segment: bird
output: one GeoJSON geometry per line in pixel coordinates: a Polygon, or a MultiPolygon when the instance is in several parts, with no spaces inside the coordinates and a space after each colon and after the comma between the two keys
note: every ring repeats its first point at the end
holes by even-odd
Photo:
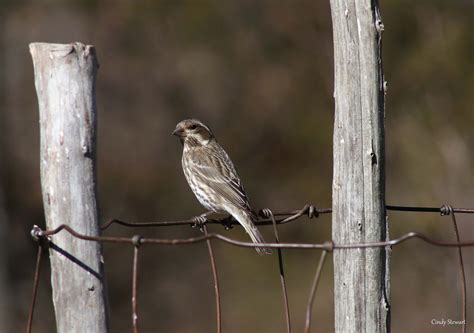
{"type": "MultiPolygon", "coordinates": [[[[200,215],[201,219],[214,212],[219,213],[227,213],[240,223],[255,244],[265,243],[264,239],[254,223],[258,218],[251,206],[241,181],[231,160],[226,152],[217,141],[209,126],[196,119],[187,119],[179,122],[172,134],[178,137],[183,145],[182,166],[185,177],[190,187],[197,199],[209,212],[200,215]]],[[[271,249],[263,247],[255,247],[259,255],[271,254],[271,249]]]]}

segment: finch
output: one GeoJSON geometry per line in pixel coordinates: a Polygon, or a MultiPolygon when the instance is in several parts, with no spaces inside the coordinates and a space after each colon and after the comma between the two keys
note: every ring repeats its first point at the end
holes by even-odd
{"type": "MultiPolygon", "coordinates": [[[[251,207],[241,181],[229,156],[216,140],[210,128],[199,120],[193,119],[187,119],[178,123],[172,134],[178,136],[183,145],[182,166],[184,174],[191,189],[200,203],[210,212],[227,213],[233,216],[243,227],[255,244],[266,243],[254,223],[258,218],[251,207]]],[[[256,247],[256,251],[261,255],[272,253],[269,248],[256,247]]]]}

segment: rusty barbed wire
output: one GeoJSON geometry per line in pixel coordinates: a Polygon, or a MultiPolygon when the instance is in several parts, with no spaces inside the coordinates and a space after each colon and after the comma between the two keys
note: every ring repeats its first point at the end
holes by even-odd
{"type": "MultiPolygon", "coordinates": [[[[316,218],[320,215],[333,213],[331,208],[316,208],[315,206],[307,204],[301,209],[284,212],[274,213],[274,216],[288,216],[285,218],[276,219],[276,224],[284,224],[296,220],[304,215],[308,216],[309,219],[316,218]]],[[[116,224],[128,227],[152,227],[167,226],[188,225],[193,226],[197,224],[195,218],[190,218],[192,219],[169,221],[161,221],[139,222],[133,223],[115,219],[110,220],[101,226],[101,230],[107,230],[111,225],[116,224]]],[[[443,213],[443,206],[439,207],[423,207],[395,206],[387,205],[385,209],[392,211],[426,212],[443,213]]],[[[206,224],[219,224],[230,227],[235,225],[239,225],[238,221],[229,216],[221,219],[207,219],[206,224]]],[[[466,208],[453,208],[453,213],[474,213],[474,209],[466,208]]],[[[273,220],[269,219],[262,219],[255,222],[256,225],[271,225],[273,220]]]]}
{"type": "Polygon", "coordinates": [[[464,267],[461,248],[474,246],[474,240],[461,242],[454,213],[474,213],[474,209],[466,208],[456,208],[446,205],[439,207],[386,206],[386,210],[414,212],[436,212],[442,215],[450,215],[455,229],[456,242],[445,242],[433,239],[421,233],[410,232],[391,240],[377,242],[356,244],[335,244],[331,241],[320,243],[280,243],[276,225],[290,222],[305,216],[311,219],[323,214],[332,213],[330,208],[318,209],[311,205],[305,205],[302,209],[285,212],[275,213],[268,209],[262,210],[259,215],[264,218],[256,222],[257,225],[273,225],[276,241],[272,243],[257,244],[235,240],[216,233],[209,233],[206,224],[220,224],[229,229],[238,222],[228,217],[220,219],[206,219],[202,221],[198,221],[194,218],[186,220],[137,223],[133,223],[116,220],[112,220],[102,225],[101,229],[105,230],[113,224],[117,224],[128,227],[142,227],[186,225],[199,226],[205,234],[201,236],[178,239],[145,238],[141,236],[126,237],[90,236],[79,233],[72,228],[63,224],[52,230],[43,230],[35,224],[31,231],[33,239],[40,242],[36,263],[33,293],[28,317],[27,332],[31,332],[32,323],[39,280],[42,251],[50,241],[50,237],[64,230],[76,238],[90,241],[120,243],[127,243],[134,246],[133,272],[132,283],[132,314],[133,332],[138,333],[137,287],[138,273],[138,248],[144,244],[167,245],[182,245],[203,242],[207,243],[213,276],[216,302],[216,316],[217,332],[221,333],[221,314],[220,297],[217,270],[211,243],[211,239],[216,239],[235,246],[252,248],[259,247],[276,248],[279,254],[279,263],[284,302],[287,319],[287,332],[291,330],[289,314],[289,309],[283,267],[282,249],[305,249],[322,250],[315,276],[312,284],[306,309],[305,326],[305,333],[309,333],[311,322],[311,313],[317,288],[327,253],[337,250],[394,246],[415,238],[434,246],[458,248],[458,254],[463,297],[463,333],[466,329],[466,287],[464,267]],[[279,219],[274,218],[279,215],[279,219]]]}
{"type": "MultiPolygon", "coordinates": [[[[332,208],[316,208],[315,206],[307,204],[303,208],[296,210],[284,212],[274,213],[274,216],[286,216],[285,218],[275,219],[277,224],[284,224],[298,219],[303,216],[307,216],[309,219],[316,218],[323,214],[328,214],[332,212],[332,208]]],[[[129,227],[155,227],[174,226],[183,225],[196,226],[198,221],[194,217],[186,220],[165,221],[161,221],[139,222],[133,223],[115,219],[110,220],[101,226],[101,230],[105,230],[114,224],[129,227]]],[[[205,218],[205,224],[220,224],[228,228],[232,227],[235,225],[239,225],[238,221],[237,221],[230,216],[218,219],[213,219],[205,218]]],[[[273,223],[271,218],[267,217],[266,219],[260,219],[254,223],[256,225],[272,225],[273,223]]],[[[262,216],[262,211],[260,211],[259,216],[262,216]]]]}

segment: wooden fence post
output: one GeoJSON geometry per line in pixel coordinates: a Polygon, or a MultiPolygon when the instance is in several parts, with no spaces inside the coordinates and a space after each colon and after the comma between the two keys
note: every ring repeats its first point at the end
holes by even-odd
{"type": "MultiPolygon", "coordinates": [[[[352,244],[382,241],[389,237],[385,209],[384,140],[384,100],[385,86],[381,57],[381,38],[383,27],[379,12],[378,0],[331,0],[331,7],[333,28],[335,76],[335,118],[333,143],[334,147],[333,209],[332,236],[335,244],[352,244]]],[[[389,249],[380,248],[337,250],[334,254],[335,332],[386,332],[390,331],[389,292],[389,249]]]]}
{"type": "MultiPolygon", "coordinates": [[[[33,60],[36,88],[39,104],[41,147],[40,158],[42,191],[47,229],[53,229],[65,223],[80,233],[93,236],[99,236],[98,212],[96,198],[95,154],[96,148],[96,122],[95,79],[98,65],[94,47],[79,43],[65,44],[31,43],[30,50],[33,60]]],[[[105,280],[100,243],[76,239],[64,231],[51,237],[50,255],[53,298],[58,333],[80,332],[99,333],[108,332],[108,322],[105,280]]]]}

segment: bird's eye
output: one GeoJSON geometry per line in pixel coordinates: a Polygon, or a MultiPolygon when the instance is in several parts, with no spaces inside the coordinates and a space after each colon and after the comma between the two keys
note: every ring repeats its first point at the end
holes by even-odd
{"type": "Polygon", "coordinates": [[[193,124],[195,125],[191,125],[190,124],[189,129],[193,130],[197,128],[197,125],[193,124]]]}

